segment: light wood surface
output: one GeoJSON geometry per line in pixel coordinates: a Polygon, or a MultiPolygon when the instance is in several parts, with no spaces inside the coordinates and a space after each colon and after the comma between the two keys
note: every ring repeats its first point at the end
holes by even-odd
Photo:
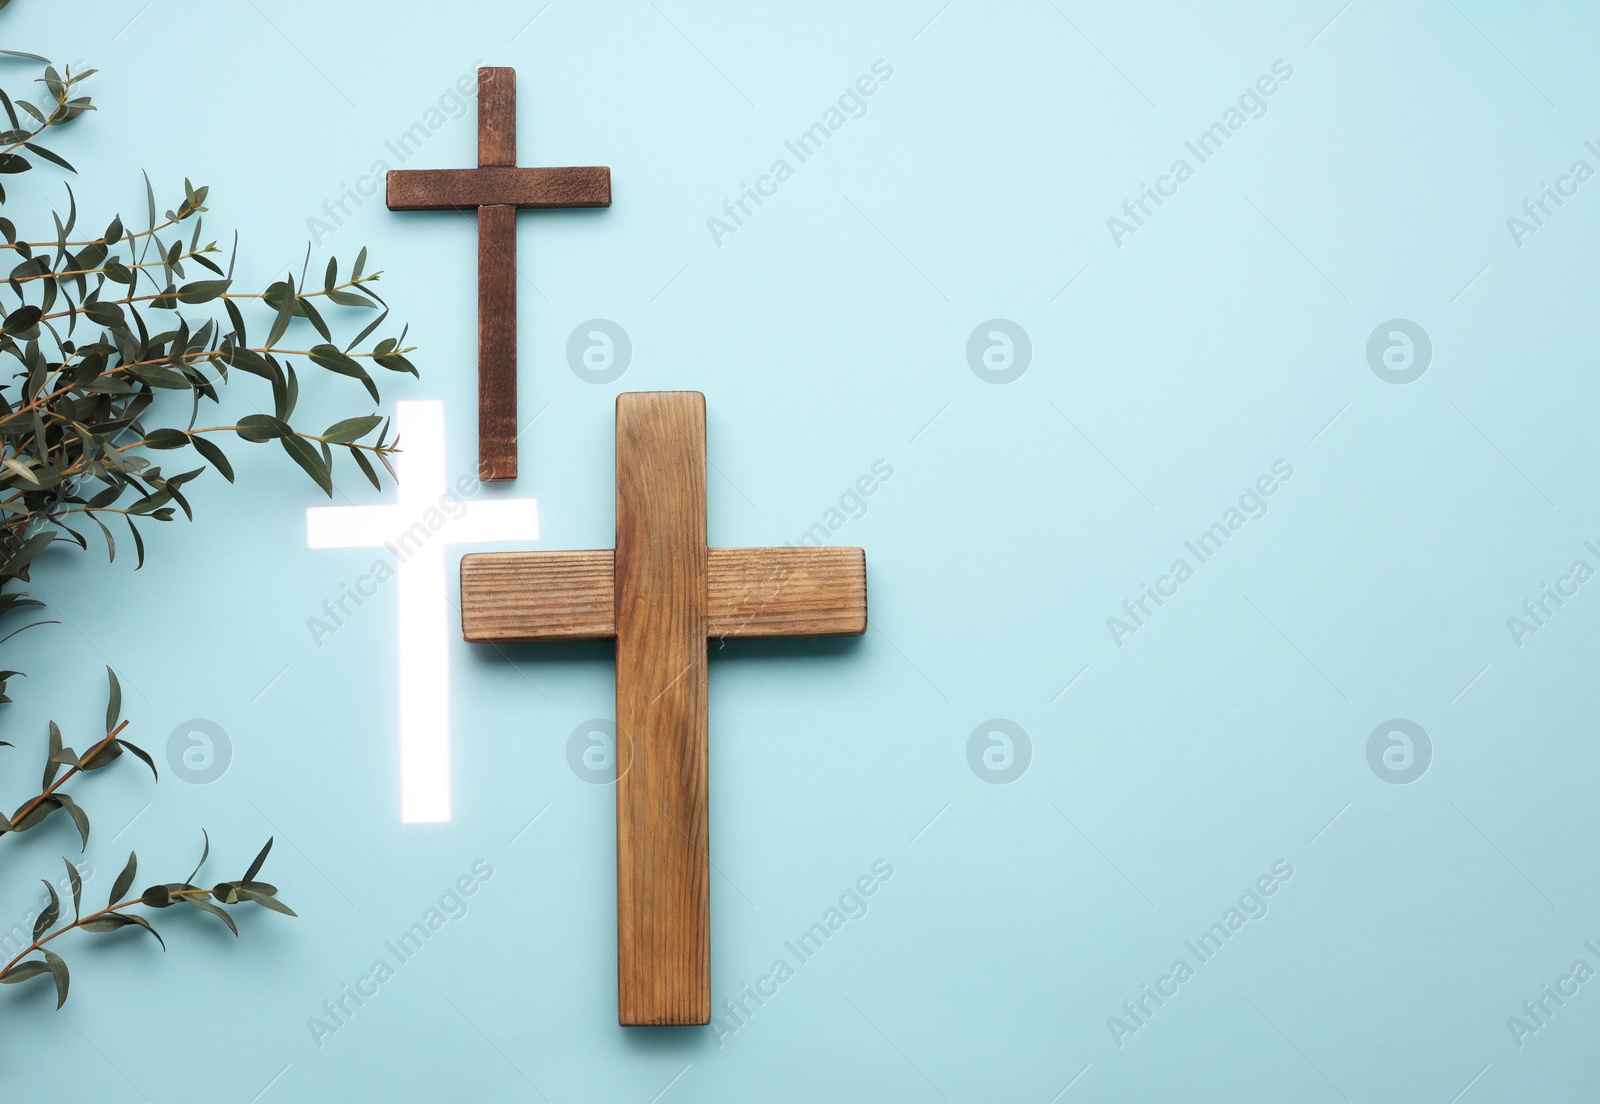
{"type": "MultiPolygon", "coordinates": [[[[858,548],[710,548],[707,573],[707,634],[710,639],[804,635],[858,635],[865,631],[867,602],[864,552],[858,548]]],[[[614,552],[608,549],[587,551],[470,553],[461,560],[461,606],[464,639],[475,642],[517,642],[613,638],[615,634],[614,552]]]]}
{"type": "Polygon", "coordinates": [[[705,1024],[710,1018],[707,715],[708,640],[735,637],[859,634],[866,630],[865,558],[862,549],[801,547],[710,549],[706,548],[706,450],[704,397],[695,392],[622,394],[616,402],[617,550],[493,553],[465,555],[461,567],[462,624],[466,640],[491,642],[591,639],[616,639],[618,741],[631,743],[631,764],[617,785],[619,1021],[626,1025],[705,1024]]]}
{"type": "Polygon", "coordinates": [[[624,1024],[705,1024],[710,1018],[706,593],[707,550],[704,399],[699,393],[622,393],[616,402],[616,584],[617,738],[631,741],[632,766],[617,783],[619,1017],[624,1024]]]}

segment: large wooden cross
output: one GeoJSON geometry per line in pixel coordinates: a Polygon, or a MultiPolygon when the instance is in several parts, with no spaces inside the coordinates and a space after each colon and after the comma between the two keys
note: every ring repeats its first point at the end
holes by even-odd
{"type": "Polygon", "coordinates": [[[479,324],[479,477],[487,481],[515,479],[517,473],[516,330],[516,210],[611,205],[609,167],[516,168],[515,69],[486,67],[479,69],[478,169],[391,170],[387,173],[386,200],[389,210],[477,210],[479,237],[478,280],[479,324]]]}
{"type": "Polygon", "coordinates": [[[469,554],[461,562],[461,607],[465,639],[484,642],[616,639],[617,808],[619,1020],[624,1025],[708,1023],[710,1016],[707,731],[708,639],[739,637],[862,634],[866,627],[865,555],[861,548],[707,548],[705,398],[697,392],[621,393],[616,407],[616,546],[614,550],[469,554]]]}

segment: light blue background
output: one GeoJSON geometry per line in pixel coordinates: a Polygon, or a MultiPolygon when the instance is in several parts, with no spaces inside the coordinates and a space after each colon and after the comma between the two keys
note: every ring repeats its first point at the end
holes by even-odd
{"type": "MultiPolygon", "coordinates": [[[[267,872],[302,919],[250,915],[238,943],[202,916],[167,918],[168,955],[132,936],[61,939],[76,980],[59,1017],[40,983],[3,991],[6,1098],[237,1100],[905,1100],[1529,1101],[1593,1096],[1600,992],[1590,983],[1520,1048],[1506,1025],[1598,937],[1594,583],[1518,648],[1505,622],[1596,539],[1594,251],[1600,184],[1590,183],[1519,249],[1505,223],[1595,137],[1594,12],[1581,4],[1303,2],[1239,5],[919,2],[722,7],[686,1],[532,4],[114,2],[73,14],[21,0],[0,21],[7,45],[95,65],[98,112],[59,136],[91,227],[143,207],[142,168],[168,204],[185,175],[210,186],[215,236],[242,235],[241,278],[263,284],[300,256],[309,219],[480,62],[517,67],[521,164],[610,164],[613,208],[521,216],[523,413],[522,479],[498,493],[539,498],[545,549],[611,545],[613,396],[621,390],[693,388],[709,397],[712,544],[778,544],[799,536],[877,459],[895,473],[833,539],[868,549],[873,627],[861,642],[732,646],[711,665],[714,1001],[755,980],[878,859],[895,871],[856,919],[721,1046],[712,1029],[624,1030],[615,1025],[613,796],[567,768],[570,730],[613,709],[606,648],[452,648],[456,819],[439,827],[398,823],[394,600],[385,596],[318,649],[305,620],[371,562],[368,551],[307,551],[303,510],[317,494],[276,451],[236,449],[240,485],[195,484],[198,521],[151,533],[149,566],[54,554],[35,580],[63,622],[12,643],[11,791],[26,796],[50,715],[82,746],[100,715],[103,663],[122,673],[132,737],[161,754],[180,721],[209,717],[232,736],[232,767],[209,787],[119,768],[73,788],[96,822],[87,897],[99,901],[130,845],[152,878],[181,878],[208,827],[223,877],[277,834],[267,872]],[[1105,623],[1280,458],[1295,472],[1254,520],[1121,647],[1105,623]],[[894,76],[743,228],[717,246],[705,223],[880,58],[894,76]],[[1105,223],[1280,58],[1294,76],[1143,228],[1117,246],[1105,223]],[[495,871],[469,906],[321,1047],[307,1024],[479,859],[495,871]],[[1120,1048],[1107,1024],[1280,859],[1295,873],[1244,928],[1120,1048]],[[586,384],[564,362],[568,333],[596,316],[626,328],[635,359],[617,384],[586,384]],[[1420,381],[1395,387],[1367,367],[1367,335],[1396,316],[1426,328],[1435,356],[1420,381]],[[1427,729],[1435,758],[1419,782],[1392,786],[1368,767],[1367,735],[1395,716],[1427,729]],[[968,334],[995,316],[1021,324],[1035,352],[1020,381],[995,387],[967,367],[968,334]],[[968,734],[989,717],[1016,721],[1033,741],[1030,769],[1002,787],[968,768],[968,734]]],[[[396,318],[412,323],[421,383],[392,378],[386,397],[445,401],[453,473],[473,470],[475,235],[459,215],[390,214],[373,198],[317,254],[370,251],[396,318]]],[[[6,926],[75,839],[65,823],[7,843],[6,926]]],[[[474,163],[472,108],[430,137],[413,167],[474,163]]],[[[328,378],[305,401],[343,415],[366,409],[357,387],[328,378]]],[[[50,199],[59,187],[44,170],[7,188],[50,199]]],[[[346,471],[337,501],[385,501],[346,471]]]]}

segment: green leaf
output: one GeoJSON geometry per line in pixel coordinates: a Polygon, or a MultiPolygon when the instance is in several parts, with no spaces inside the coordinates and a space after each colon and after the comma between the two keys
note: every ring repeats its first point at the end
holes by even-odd
{"type": "Polygon", "coordinates": [[[192,385],[185,376],[169,368],[159,365],[140,365],[126,369],[128,374],[156,388],[175,390],[189,390],[192,385]]]}
{"type": "Polygon", "coordinates": [[[71,172],[77,171],[69,162],[42,146],[30,141],[24,143],[24,147],[33,153],[71,172]]]}
{"type": "Polygon", "coordinates": [[[36,826],[62,805],[57,795],[48,795],[37,799],[37,804],[30,802],[25,804],[23,808],[33,805],[30,811],[20,819],[16,819],[22,812],[21,807],[13,817],[13,830],[19,832],[28,830],[36,826]]]}
{"type": "Polygon", "coordinates": [[[209,834],[202,828],[203,838],[203,850],[202,855],[190,875],[186,881],[192,883],[194,878],[198,875],[200,869],[203,867],[209,856],[209,834]]]}
{"type": "Polygon", "coordinates": [[[107,665],[106,672],[108,679],[108,702],[106,714],[106,731],[108,735],[115,729],[120,718],[121,701],[122,699],[120,683],[113,669],[107,665]]]}
{"type": "Polygon", "coordinates": [[[114,882],[108,902],[108,907],[115,906],[131,887],[136,876],[137,866],[136,852],[130,852],[129,860],[114,882]]]}
{"type": "Polygon", "coordinates": [[[82,883],[81,877],[76,867],[69,860],[62,858],[68,872],[74,910],[74,919],[75,921],[81,916],[81,905],[82,883]]]}
{"type": "Polygon", "coordinates": [[[41,952],[45,959],[48,969],[54,980],[57,992],[58,1000],[57,1008],[61,1008],[67,998],[70,979],[68,970],[64,961],[56,954],[46,948],[41,948],[41,952]]]}
{"type": "Polygon", "coordinates": [[[72,823],[78,830],[78,835],[83,841],[83,850],[90,851],[90,815],[77,806],[79,804],[65,794],[53,795],[72,819],[72,823]]]}
{"type": "Polygon", "coordinates": [[[274,837],[269,839],[252,862],[241,880],[243,882],[251,882],[259,872],[265,861],[274,843],[274,837]]]}
{"type": "Polygon", "coordinates": [[[86,812],[64,793],[58,793],[53,795],[68,812],[74,823],[80,835],[82,843],[82,850],[86,851],[90,830],[90,825],[86,812]]]}
{"type": "MultiPolygon", "coordinates": [[[[235,936],[239,935],[237,925],[226,911],[214,904],[194,896],[185,896],[182,900],[186,904],[218,917],[228,926],[235,936]]],[[[0,982],[7,979],[0,978],[0,982]]]]}
{"type": "Polygon", "coordinates": [[[236,891],[238,899],[250,901],[276,912],[293,917],[298,916],[293,910],[275,897],[270,895],[239,887],[236,891]]]}
{"type": "Polygon", "coordinates": [[[243,439],[257,444],[273,439],[292,435],[293,431],[285,422],[273,416],[261,414],[253,414],[242,417],[236,425],[235,432],[243,439]]]}
{"type": "Polygon", "coordinates": [[[60,915],[60,899],[53,886],[48,880],[40,879],[49,891],[50,903],[39,913],[34,925],[32,938],[36,942],[56,923],[60,915]]]}
{"type": "Polygon", "coordinates": [[[229,288],[231,281],[226,279],[194,281],[185,285],[177,292],[178,301],[188,304],[198,304],[208,302],[216,298],[229,288]]]}
{"type": "Polygon", "coordinates": [[[199,434],[192,434],[189,440],[201,457],[210,463],[230,483],[234,482],[234,473],[230,463],[221,448],[214,442],[199,434]]]}
{"type": "Polygon", "coordinates": [[[382,416],[374,414],[368,416],[348,418],[334,424],[324,431],[323,439],[332,444],[349,444],[357,441],[364,437],[384,421],[382,416]]]}
{"type": "Polygon", "coordinates": [[[6,468],[16,473],[22,478],[37,487],[41,485],[39,480],[33,471],[27,466],[12,458],[8,457],[2,462],[6,468]]]}
{"type": "Polygon", "coordinates": [[[47,791],[56,777],[61,763],[57,757],[63,749],[61,733],[57,723],[51,720],[48,724],[48,738],[47,759],[44,770],[41,788],[47,791]]]}
{"type": "Polygon", "coordinates": [[[24,981],[48,972],[48,966],[42,960],[28,960],[17,964],[4,974],[0,976],[0,984],[12,984],[24,981]]]}
{"type": "Polygon", "coordinates": [[[101,933],[113,931],[128,926],[134,922],[129,915],[117,913],[111,913],[82,922],[79,926],[82,930],[93,933],[101,933]]]}
{"type": "Polygon", "coordinates": [[[13,311],[4,318],[3,327],[8,332],[21,332],[31,330],[37,326],[42,316],[42,310],[36,305],[25,305],[13,311]]]}
{"type": "Polygon", "coordinates": [[[22,546],[0,565],[0,577],[13,576],[26,580],[28,578],[27,569],[32,560],[57,538],[55,533],[47,531],[35,535],[24,542],[22,546]]]}
{"type": "Polygon", "coordinates": [[[375,403],[379,401],[379,394],[377,388],[364,368],[352,358],[331,344],[323,343],[312,347],[309,354],[312,361],[332,372],[360,380],[365,386],[375,403]]]}
{"type": "Polygon", "coordinates": [[[277,312],[266,342],[266,347],[275,347],[286,331],[294,315],[295,300],[292,277],[285,282],[272,285],[264,294],[269,304],[273,304],[273,292],[277,291],[276,307],[277,312]]]}
{"type": "Polygon", "coordinates": [[[128,914],[128,918],[132,923],[137,925],[147,931],[156,938],[164,951],[166,950],[164,940],[145,918],[136,914],[128,914]]]}
{"type": "Polygon", "coordinates": [[[317,449],[301,437],[294,435],[281,437],[282,444],[286,452],[304,469],[330,498],[332,493],[331,473],[317,449]]]}
{"type": "Polygon", "coordinates": [[[351,447],[350,453],[365,476],[375,489],[382,490],[382,484],[371,463],[363,452],[351,447]]]}
{"type": "Polygon", "coordinates": [[[126,749],[144,762],[151,770],[154,778],[158,781],[159,777],[157,769],[151,756],[145,750],[130,742],[119,738],[116,745],[126,749]]]}
{"type": "MultiPolygon", "coordinates": [[[[97,302],[86,304],[83,308],[84,315],[92,322],[103,327],[111,328],[123,324],[125,316],[121,305],[113,302],[97,302]]],[[[132,284],[132,275],[129,271],[127,283],[132,284]]],[[[115,278],[108,269],[108,274],[115,278]]]]}
{"type": "Polygon", "coordinates": [[[86,754],[85,761],[79,764],[82,771],[93,771],[103,769],[119,758],[123,750],[123,746],[120,740],[115,740],[102,746],[99,751],[90,756],[86,754]]]}

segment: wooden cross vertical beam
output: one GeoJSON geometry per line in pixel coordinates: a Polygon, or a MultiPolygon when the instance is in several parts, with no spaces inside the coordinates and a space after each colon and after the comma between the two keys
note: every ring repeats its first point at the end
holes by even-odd
{"type": "MultiPolygon", "coordinates": [[[[516,206],[498,203],[478,207],[479,478],[486,481],[511,480],[517,475],[517,277],[516,206]]],[[[516,166],[515,69],[483,67],[479,70],[478,159],[480,168],[516,166]]]]}
{"type": "Polygon", "coordinates": [[[390,210],[456,210],[476,212],[478,225],[479,393],[479,477],[485,481],[510,480],[517,475],[517,280],[516,211],[522,209],[610,206],[610,169],[605,167],[521,168],[516,166],[515,70],[501,67],[484,67],[479,69],[479,166],[474,169],[390,170],[386,183],[386,202],[390,210]]]}
{"type": "Polygon", "coordinates": [[[803,635],[859,635],[866,630],[865,556],[861,548],[707,548],[705,403],[702,395],[691,393],[622,394],[617,400],[617,544],[615,550],[469,554],[461,563],[462,630],[468,642],[616,639],[618,764],[617,807],[619,1021],[626,1025],[705,1024],[710,1018],[707,648],[709,639],[803,635]]]}
{"type": "Polygon", "coordinates": [[[621,394],[617,401],[615,600],[617,683],[617,732],[631,744],[632,766],[617,782],[619,1016],[624,1023],[705,1023],[710,1017],[706,589],[708,560],[704,398],[698,393],[621,394]]]}

